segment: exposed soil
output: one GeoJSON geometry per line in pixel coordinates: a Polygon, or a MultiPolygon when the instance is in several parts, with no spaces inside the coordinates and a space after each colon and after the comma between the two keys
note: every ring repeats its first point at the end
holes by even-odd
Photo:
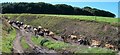
{"type": "Polygon", "coordinates": [[[19,30],[15,30],[17,31],[16,37],[13,43],[13,52],[16,53],[24,53],[23,49],[20,42],[22,37],[20,31],[19,30]]]}
{"type": "Polygon", "coordinates": [[[116,41],[120,41],[120,37],[118,35],[118,27],[114,27],[108,24],[104,24],[91,22],[79,21],[75,22],[77,21],[72,21],[74,22],[69,22],[70,25],[64,24],[66,23],[61,24],[60,28],[61,26],[61,29],[65,29],[65,32],[61,33],[60,34],[60,35],[64,33],[64,34],[69,35],[73,33],[74,31],[75,33],[75,35],[82,35],[88,38],[89,39],[96,39],[102,41],[104,43],[108,41],[108,42],[112,42],[111,43],[116,45],[117,44],[119,43],[116,41]],[[116,42],[118,43],[115,43],[116,42]]]}

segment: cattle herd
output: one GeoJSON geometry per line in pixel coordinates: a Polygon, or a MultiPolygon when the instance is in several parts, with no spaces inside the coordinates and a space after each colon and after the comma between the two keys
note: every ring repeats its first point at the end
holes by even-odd
{"type": "MultiPolygon", "coordinates": [[[[26,30],[28,32],[33,32],[37,39],[39,36],[47,36],[54,37],[55,35],[56,34],[51,31],[47,29],[49,28],[44,28],[40,26],[36,27],[34,27],[30,25],[24,24],[23,22],[11,20],[8,20],[8,23],[13,26],[17,26],[19,29],[24,28],[24,30],[26,30]]],[[[78,35],[83,37],[79,37],[76,35],[72,34],[70,35],[61,35],[61,39],[65,42],[68,42],[68,39],[73,40],[73,41],[78,43],[80,45],[86,45],[92,47],[101,47],[101,41],[93,39],[89,41],[87,38],[81,35],[78,35]]],[[[116,47],[108,42],[106,42],[104,46],[105,47],[109,49],[118,50],[120,50],[120,49],[116,47]]]]}

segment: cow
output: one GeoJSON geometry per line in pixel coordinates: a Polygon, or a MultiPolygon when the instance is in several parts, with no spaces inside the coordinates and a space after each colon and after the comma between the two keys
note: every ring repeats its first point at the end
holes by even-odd
{"type": "Polygon", "coordinates": [[[95,40],[93,39],[91,42],[91,46],[94,47],[100,47],[101,43],[101,41],[95,40]]]}
{"type": "Polygon", "coordinates": [[[37,34],[37,28],[35,27],[33,27],[34,33],[36,37],[37,34]]]}
{"type": "Polygon", "coordinates": [[[60,36],[62,37],[60,38],[62,38],[64,42],[68,43],[68,35],[64,34],[60,36]]]}
{"type": "Polygon", "coordinates": [[[7,22],[11,25],[16,22],[12,20],[10,20],[7,22]]]}
{"type": "Polygon", "coordinates": [[[116,50],[115,49],[115,46],[109,43],[106,43],[105,46],[105,48],[112,49],[116,50]]]}
{"type": "Polygon", "coordinates": [[[21,24],[19,23],[21,22],[17,21],[14,23],[18,26],[21,24]]]}
{"type": "Polygon", "coordinates": [[[49,36],[50,31],[48,29],[44,29],[44,32],[46,36],[49,36]]]}
{"type": "Polygon", "coordinates": [[[48,36],[54,36],[55,35],[51,30],[48,34],[48,36]]]}
{"type": "Polygon", "coordinates": [[[38,32],[42,30],[42,27],[40,26],[38,26],[37,31],[38,32]]]}
{"type": "Polygon", "coordinates": [[[23,25],[24,29],[28,32],[33,32],[33,30],[32,26],[28,25],[23,25]]]}
{"type": "Polygon", "coordinates": [[[23,22],[18,22],[17,25],[19,28],[23,26],[23,22]]]}
{"type": "Polygon", "coordinates": [[[39,36],[44,36],[44,32],[42,31],[40,31],[36,34],[39,36]]]}
{"type": "Polygon", "coordinates": [[[25,23],[23,26],[24,29],[27,29],[27,25],[25,23]]]}
{"type": "Polygon", "coordinates": [[[83,45],[84,40],[83,37],[82,37],[77,40],[81,46],[82,43],[83,45]]]}
{"type": "Polygon", "coordinates": [[[74,43],[77,39],[77,36],[75,35],[69,35],[68,38],[70,38],[74,43]]]}
{"type": "Polygon", "coordinates": [[[90,43],[86,37],[82,37],[77,40],[78,41],[80,45],[90,45],[90,43]]]}

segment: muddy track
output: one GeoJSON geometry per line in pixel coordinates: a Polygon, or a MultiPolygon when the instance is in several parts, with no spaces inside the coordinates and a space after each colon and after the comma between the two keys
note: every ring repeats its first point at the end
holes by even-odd
{"type": "Polygon", "coordinates": [[[31,47],[29,48],[32,48],[33,49],[35,45],[31,40],[32,33],[27,32],[23,29],[20,29],[20,30],[22,34],[23,37],[24,35],[26,43],[31,47]]]}
{"type": "Polygon", "coordinates": [[[31,32],[27,32],[23,30],[24,31],[23,34],[25,38],[27,44],[32,48],[34,53],[58,53],[56,51],[47,49],[41,46],[38,46],[34,44],[31,40],[32,34],[31,32]]]}
{"type": "Polygon", "coordinates": [[[21,37],[22,39],[21,32],[20,31],[16,29],[16,34],[17,32],[16,37],[13,43],[13,52],[16,53],[24,53],[24,51],[23,51],[20,41],[21,43],[21,37]]]}
{"type": "Polygon", "coordinates": [[[47,49],[43,47],[35,45],[31,40],[32,34],[31,32],[28,32],[23,29],[19,29],[15,26],[14,26],[16,30],[17,34],[15,39],[13,43],[13,52],[16,53],[24,53],[23,48],[22,50],[21,42],[20,44],[22,36],[25,37],[26,42],[30,47],[33,51],[33,53],[58,53],[56,51],[47,49]]]}

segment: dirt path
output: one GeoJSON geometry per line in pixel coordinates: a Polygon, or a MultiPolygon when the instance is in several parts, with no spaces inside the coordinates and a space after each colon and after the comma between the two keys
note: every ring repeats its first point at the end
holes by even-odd
{"type": "Polygon", "coordinates": [[[43,46],[38,46],[33,43],[31,39],[33,33],[31,32],[29,32],[25,31],[23,28],[21,29],[20,30],[22,34],[22,36],[24,36],[27,44],[31,47],[29,48],[32,48],[34,53],[58,53],[56,51],[47,49],[42,47],[43,46]]]}
{"type": "Polygon", "coordinates": [[[120,55],[120,51],[119,50],[118,55],[120,55]]]}
{"type": "Polygon", "coordinates": [[[47,49],[40,46],[35,45],[31,40],[32,34],[31,32],[27,32],[23,29],[16,29],[16,33],[17,33],[16,37],[13,43],[13,52],[16,53],[24,53],[23,49],[20,42],[21,42],[22,35],[24,37],[25,37],[26,42],[30,47],[31,48],[32,48],[34,53],[58,53],[56,51],[47,49]]]}
{"type": "Polygon", "coordinates": [[[13,43],[13,52],[16,53],[24,53],[24,51],[23,50],[20,42],[22,37],[21,34],[21,32],[20,31],[16,29],[16,34],[17,32],[16,37],[13,43]]]}
{"type": "Polygon", "coordinates": [[[34,48],[35,45],[31,40],[32,33],[26,32],[24,29],[20,29],[20,30],[22,34],[22,36],[24,36],[27,44],[32,48],[34,48]]]}

